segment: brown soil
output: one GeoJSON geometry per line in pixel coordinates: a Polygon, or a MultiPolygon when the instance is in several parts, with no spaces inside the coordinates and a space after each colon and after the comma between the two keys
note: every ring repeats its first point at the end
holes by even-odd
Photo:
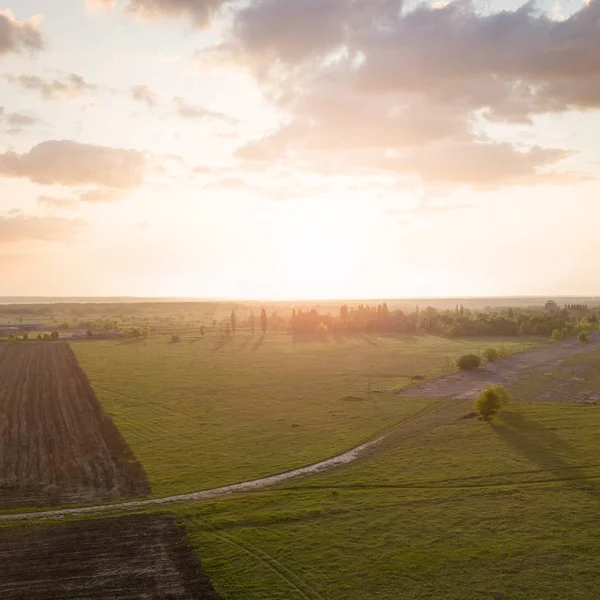
{"type": "Polygon", "coordinates": [[[104,519],[37,527],[21,527],[0,531],[0,599],[9,600],[152,600],[219,600],[217,595],[188,546],[185,530],[177,525],[173,517],[157,515],[139,515],[112,519],[104,519]]]}
{"type": "Polygon", "coordinates": [[[142,468],[110,419],[104,412],[69,346],[60,342],[11,346],[0,349],[0,508],[14,508],[22,506],[54,506],[62,504],[98,502],[150,494],[150,488],[142,468]]]}
{"type": "Polygon", "coordinates": [[[433,398],[451,398],[474,399],[486,388],[492,385],[504,384],[527,372],[555,367],[571,357],[597,348],[599,341],[596,334],[591,340],[589,345],[583,346],[579,341],[571,341],[553,344],[521,353],[490,363],[475,371],[466,371],[454,373],[434,380],[428,381],[421,385],[402,390],[398,395],[407,396],[419,396],[433,398]]]}

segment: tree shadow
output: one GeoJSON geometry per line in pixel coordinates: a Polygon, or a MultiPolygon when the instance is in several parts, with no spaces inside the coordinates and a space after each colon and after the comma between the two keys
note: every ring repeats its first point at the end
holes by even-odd
{"type": "Polygon", "coordinates": [[[521,414],[507,411],[500,414],[497,420],[491,423],[492,430],[509,446],[523,455],[534,464],[544,470],[556,475],[557,479],[564,480],[569,486],[587,493],[596,499],[600,499],[600,488],[596,482],[590,479],[586,479],[581,468],[569,463],[568,458],[574,454],[573,448],[551,430],[537,422],[527,418],[521,414]]]}
{"type": "Polygon", "coordinates": [[[328,341],[328,335],[318,332],[310,332],[306,333],[293,333],[293,342],[294,344],[325,343],[328,341]]]}
{"type": "Polygon", "coordinates": [[[254,352],[258,350],[262,345],[264,341],[265,337],[265,334],[262,334],[255,343],[252,348],[252,352],[254,352]]]}
{"type": "Polygon", "coordinates": [[[364,333],[359,336],[369,345],[372,347],[379,347],[379,342],[371,338],[368,334],[364,333]]]}
{"type": "Polygon", "coordinates": [[[230,336],[224,336],[211,351],[212,354],[214,354],[227,345],[232,342],[232,337],[230,336]]]}
{"type": "Polygon", "coordinates": [[[131,338],[124,340],[120,341],[117,345],[127,345],[140,344],[146,341],[144,340],[146,339],[139,337],[141,338],[131,338]]]}
{"type": "Polygon", "coordinates": [[[346,339],[344,335],[343,335],[338,332],[331,332],[331,338],[338,344],[344,344],[346,343],[346,339]]]}
{"type": "Polygon", "coordinates": [[[249,343],[253,338],[251,335],[247,337],[246,338],[243,342],[237,349],[239,351],[243,350],[247,347],[249,343]]]}

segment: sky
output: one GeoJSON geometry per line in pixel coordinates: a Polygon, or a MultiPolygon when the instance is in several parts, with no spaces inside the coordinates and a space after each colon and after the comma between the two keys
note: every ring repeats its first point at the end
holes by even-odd
{"type": "Polygon", "coordinates": [[[597,259],[600,254],[600,0],[568,0],[522,4],[514,1],[402,2],[398,0],[9,0],[0,0],[0,296],[151,296],[258,299],[381,298],[451,296],[600,295],[597,259]]]}

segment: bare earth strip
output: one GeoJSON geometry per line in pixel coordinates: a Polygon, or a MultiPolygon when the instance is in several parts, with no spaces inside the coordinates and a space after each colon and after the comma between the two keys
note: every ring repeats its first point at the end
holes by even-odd
{"type": "Polygon", "coordinates": [[[128,512],[173,503],[208,500],[240,493],[248,493],[277,485],[298,477],[332,470],[368,456],[383,449],[389,444],[416,442],[423,433],[459,418],[469,408],[468,395],[472,397],[488,385],[505,382],[528,370],[558,365],[569,357],[598,348],[597,336],[587,348],[576,342],[566,342],[534,350],[499,361],[499,373],[489,370],[478,373],[455,374],[432,381],[412,390],[412,394],[426,396],[435,392],[441,397],[418,414],[388,431],[340,455],[294,470],[250,481],[198,492],[161,498],[132,501],[86,507],[0,515],[0,522],[16,521],[26,519],[51,519],[119,511],[128,512]],[[443,397],[442,390],[448,393],[443,397]]]}
{"type": "Polygon", "coordinates": [[[0,508],[10,508],[20,506],[54,506],[62,504],[99,502],[148,495],[150,488],[142,468],[135,460],[131,451],[109,417],[104,412],[69,346],[61,343],[31,343],[4,348],[0,356],[0,508]]]}
{"type": "Polygon", "coordinates": [[[597,334],[594,334],[589,345],[583,346],[579,341],[569,341],[550,345],[511,356],[486,365],[476,371],[457,372],[434,380],[428,381],[418,386],[402,390],[398,395],[407,396],[419,396],[431,398],[451,398],[474,399],[486,388],[493,385],[503,384],[516,379],[522,374],[536,370],[556,367],[566,360],[578,354],[598,348],[600,341],[597,334]]]}
{"type": "Polygon", "coordinates": [[[173,517],[161,515],[139,515],[66,524],[10,529],[0,532],[0,562],[2,569],[0,580],[0,597],[4,600],[88,600],[219,600],[217,595],[187,545],[186,531],[177,525],[173,517]]]}

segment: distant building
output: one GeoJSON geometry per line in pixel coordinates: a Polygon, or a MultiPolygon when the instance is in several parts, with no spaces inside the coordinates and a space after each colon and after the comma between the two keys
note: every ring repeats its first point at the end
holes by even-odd
{"type": "Polygon", "coordinates": [[[556,302],[552,300],[548,300],[545,305],[546,310],[554,312],[559,310],[559,308],[556,302]]]}

